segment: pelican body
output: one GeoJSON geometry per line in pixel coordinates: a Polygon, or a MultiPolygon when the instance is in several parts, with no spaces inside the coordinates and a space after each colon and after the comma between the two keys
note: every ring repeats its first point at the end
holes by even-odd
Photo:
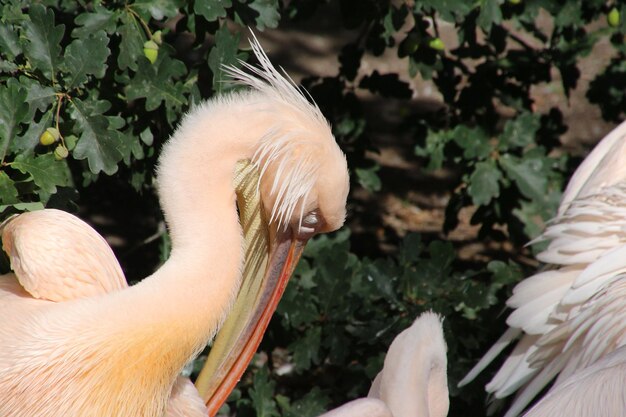
{"type": "MultiPolygon", "coordinates": [[[[230,68],[231,75],[251,89],[212,99],[190,110],[161,152],[157,174],[158,193],[172,241],[171,256],[160,269],[136,285],[127,287],[120,268],[105,242],[93,233],[75,229],[67,215],[47,210],[20,215],[4,224],[3,245],[9,255],[14,272],[0,277],[0,417],[131,417],[159,417],[165,414],[170,397],[184,398],[190,385],[176,381],[184,365],[202,350],[219,329],[238,296],[251,296],[241,286],[249,254],[244,248],[248,233],[265,235],[267,262],[265,268],[252,274],[269,279],[244,307],[246,330],[226,339],[229,347],[216,362],[236,365],[224,372],[236,381],[252,354],[307,240],[316,233],[332,231],[343,225],[348,184],[346,161],[320,111],[286,78],[273,67],[255,40],[253,48],[261,67],[248,67],[252,73],[230,68]],[[252,166],[258,179],[253,188],[258,196],[257,216],[262,224],[250,232],[240,221],[237,209],[237,190],[234,180],[242,162],[252,166]]],[[[200,394],[213,414],[232,388],[230,384],[208,398],[200,394]]]]}

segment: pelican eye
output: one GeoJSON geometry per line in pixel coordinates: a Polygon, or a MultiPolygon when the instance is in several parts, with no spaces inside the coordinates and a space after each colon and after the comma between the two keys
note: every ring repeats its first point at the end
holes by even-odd
{"type": "Polygon", "coordinates": [[[305,215],[302,219],[299,225],[298,234],[301,236],[309,236],[315,234],[319,229],[321,221],[320,217],[316,211],[312,211],[305,215]]]}

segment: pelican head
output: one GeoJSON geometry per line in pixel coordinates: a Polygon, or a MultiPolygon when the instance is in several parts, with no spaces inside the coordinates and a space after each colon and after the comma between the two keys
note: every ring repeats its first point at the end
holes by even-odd
{"type": "Polygon", "coordinates": [[[250,87],[264,97],[262,111],[269,113],[274,119],[270,128],[257,144],[253,159],[260,172],[259,185],[264,207],[269,219],[278,229],[287,228],[306,236],[317,233],[334,231],[343,225],[345,218],[345,208],[349,185],[346,158],[337,145],[329,125],[316,104],[309,101],[286,75],[278,72],[273,66],[256,40],[251,46],[260,64],[260,68],[241,62],[248,72],[235,68],[229,68],[229,72],[235,80],[250,87]]]}

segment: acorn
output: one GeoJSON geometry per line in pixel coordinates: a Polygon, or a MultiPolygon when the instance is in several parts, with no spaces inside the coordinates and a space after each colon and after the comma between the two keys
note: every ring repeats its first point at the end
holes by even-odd
{"type": "Polygon", "coordinates": [[[613,7],[610,11],[607,16],[607,20],[608,24],[612,27],[616,27],[620,24],[621,18],[619,10],[615,7],[613,7]]]}
{"type": "Polygon", "coordinates": [[[152,34],[152,39],[157,45],[161,45],[162,43],[162,31],[158,30],[160,31],[157,31],[152,34]]]}
{"type": "Polygon", "coordinates": [[[60,135],[59,131],[55,128],[53,127],[49,127],[42,133],[39,139],[40,144],[45,145],[43,146],[48,146],[54,143],[59,140],[60,135]]]}
{"type": "Polygon", "coordinates": [[[445,50],[445,45],[443,41],[438,37],[432,39],[428,42],[428,46],[432,49],[439,51],[441,51],[445,50]]]}
{"type": "Polygon", "coordinates": [[[54,155],[56,160],[62,160],[68,157],[69,153],[68,149],[62,144],[60,144],[55,148],[54,153],[54,155]]]}
{"type": "Polygon", "coordinates": [[[159,46],[154,41],[150,40],[149,40],[144,43],[143,48],[144,55],[153,65],[156,61],[158,56],[158,52],[159,46]]]}

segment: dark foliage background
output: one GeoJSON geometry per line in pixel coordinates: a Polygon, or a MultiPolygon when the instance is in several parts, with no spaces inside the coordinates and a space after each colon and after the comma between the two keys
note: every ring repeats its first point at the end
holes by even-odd
{"type": "Polygon", "coordinates": [[[330,237],[320,237],[311,243],[279,307],[257,357],[223,412],[236,411],[238,416],[314,416],[347,400],[365,395],[391,340],[421,312],[431,309],[446,317],[452,416],[485,414],[486,400],[481,388],[487,376],[460,392],[455,384],[504,329],[504,303],[513,285],[537,266],[524,244],[537,235],[556,209],[565,180],[579,162],[570,150],[582,151],[610,127],[606,124],[585,141],[571,127],[563,112],[581,104],[613,124],[624,117],[626,84],[624,3],[620,1],[542,0],[404,0],[262,0],[4,1],[0,4],[0,206],[3,215],[51,206],[75,212],[92,223],[113,245],[131,282],[146,276],[167,256],[169,244],[153,188],[154,165],[160,148],[186,110],[203,99],[229,90],[221,66],[249,57],[246,26],[260,32],[262,44],[271,39],[270,56],[290,71],[300,50],[287,50],[295,33],[312,44],[322,38],[333,40],[321,73],[300,65],[296,72],[332,124],[337,139],[348,158],[352,181],[348,226],[330,237]],[[51,126],[61,132],[59,141],[43,146],[39,137],[51,126]],[[430,227],[401,217],[408,206],[430,227]],[[429,86],[434,93],[425,100],[416,86],[429,86]],[[596,58],[593,70],[583,72],[582,61],[596,58]],[[401,201],[399,209],[388,202],[401,201]],[[468,241],[474,249],[467,255],[468,241]]]}

